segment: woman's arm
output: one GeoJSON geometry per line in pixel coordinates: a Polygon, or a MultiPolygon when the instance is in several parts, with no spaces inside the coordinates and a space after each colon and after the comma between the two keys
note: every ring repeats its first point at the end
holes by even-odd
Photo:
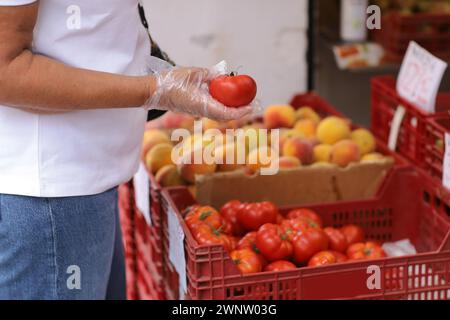
{"type": "Polygon", "coordinates": [[[155,80],[152,76],[142,77],[135,77],[118,75],[81,69],[70,67],[56,61],[40,55],[33,54],[30,50],[39,6],[39,1],[30,5],[9,7],[0,6],[0,104],[25,109],[30,109],[48,111],[71,111],[77,109],[87,109],[137,107],[142,106],[150,97],[155,90],[155,80]]]}
{"type": "Polygon", "coordinates": [[[0,105],[6,105],[28,111],[43,113],[63,112],[84,109],[119,108],[146,106],[156,109],[187,113],[196,116],[208,117],[220,121],[238,119],[252,112],[251,107],[235,109],[226,107],[211,97],[205,87],[212,76],[208,70],[197,68],[178,68],[151,76],[135,77],[86,70],[68,66],[43,56],[34,54],[30,50],[33,38],[33,31],[37,17],[39,5],[39,1],[29,5],[12,7],[0,6],[0,105]]]}

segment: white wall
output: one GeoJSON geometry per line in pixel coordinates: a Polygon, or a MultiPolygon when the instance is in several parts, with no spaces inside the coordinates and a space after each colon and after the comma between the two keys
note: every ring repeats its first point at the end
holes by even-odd
{"type": "Polygon", "coordinates": [[[164,50],[180,65],[209,67],[224,59],[234,68],[241,66],[240,72],[254,76],[258,83],[259,89],[258,97],[264,105],[287,102],[295,92],[306,90],[307,80],[306,58],[307,38],[306,34],[307,22],[307,0],[144,0],[147,15],[153,36],[164,50]]]}

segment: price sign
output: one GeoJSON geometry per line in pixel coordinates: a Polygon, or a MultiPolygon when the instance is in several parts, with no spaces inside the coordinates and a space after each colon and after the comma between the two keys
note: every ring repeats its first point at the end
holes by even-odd
{"type": "Polygon", "coordinates": [[[434,56],[415,42],[411,41],[402,64],[397,83],[397,90],[400,96],[419,107],[426,112],[434,112],[437,95],[442,78],[447,67],[446,63],[440,59],[434,56]]]}
{"type": "Polygon", "coordinates": [[[450,134],[446,133],[445,136],[445,152],[444,156],[443,173],[443,184],[446,188],[450,190],[450,134]]]}
{"type": "Polygon", "coordinates": [[[168,220],[169,242],[169,260],[173,265],[179,276],[179,298],[184,300],[187,290],[186,265],[185,251],[184,248],[184,243],[185,235],[177,215],[175,211],[171,208],[169,208],[168,213],[168,220]]]}
{"type": "Polygon", "coordinates": [[[144,216],[148,224],[151,225],[152,223],[150,213],[150,191],[149,178],[146,170],[143,164],[141,163],[138,171],[134,177],[133,181],[135,196],[136,206],[139,210],[144,216]]]}

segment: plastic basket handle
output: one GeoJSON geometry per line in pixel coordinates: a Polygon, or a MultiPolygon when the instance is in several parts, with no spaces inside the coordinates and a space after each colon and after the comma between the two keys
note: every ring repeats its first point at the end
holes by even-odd
{"type": "Polygon", "coordinates": [[[401,105],[400,104],[397,108],[395,113],[391,124],[391,128],[388,142],[388,146],[391,151],[395,151],[397,147],[398,138],[400,131],[401,125],[405,116],[406,112],[406,108],[401,105]]]}

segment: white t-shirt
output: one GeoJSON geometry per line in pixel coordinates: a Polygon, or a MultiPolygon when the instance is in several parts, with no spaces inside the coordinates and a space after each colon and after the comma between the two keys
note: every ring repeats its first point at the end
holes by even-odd
{"type": "MultiPolygon", "coordinates": [[[[130,179],[137,170],[140,147],[147,113],[143,108],[78,111],[59,115],[37,115],[0,105],[0,193],[42,197],[58,197],[99,194],[130,179]]],[[[33,51],[75,67],[127,75],[142,75],[150,50],[150,44],[145,30],[140,21],[137,6],[139,0],[40,0],[39,14],[34,33],[33,51]]],[[[37,0],[0,0],[0,6],[29,4],[37,0]]]]}

